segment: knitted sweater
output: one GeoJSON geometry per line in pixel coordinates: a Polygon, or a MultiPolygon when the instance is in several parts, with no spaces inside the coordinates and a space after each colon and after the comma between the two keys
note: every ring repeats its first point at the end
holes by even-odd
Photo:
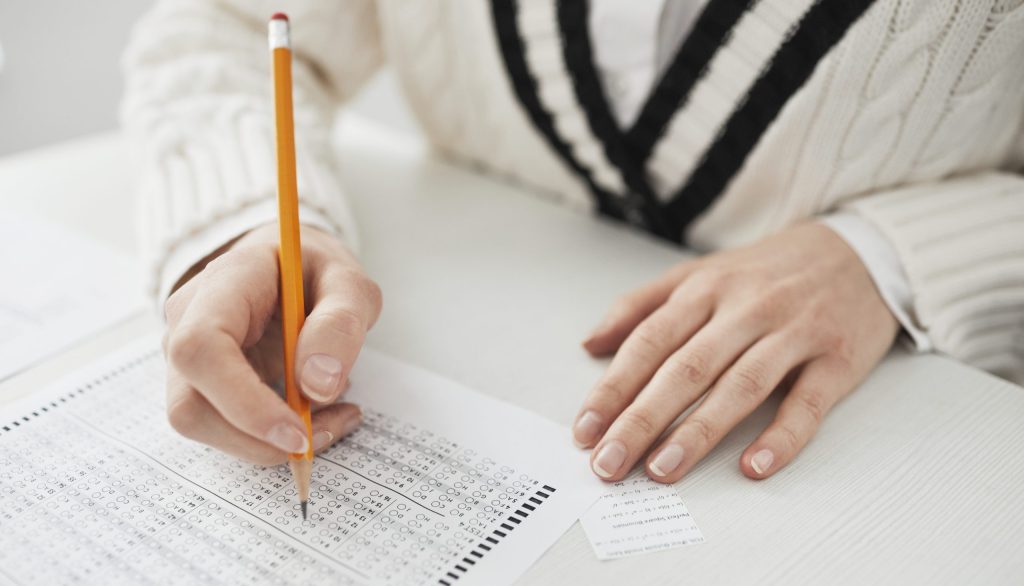
{"type": "Polygon", "coordinates": [[[165,0],[140,22],[125,58],[127,90],[122,112],[125,125],[142,147],[141,220],[145,260],[151,268],[153,293],[162,295],[197,259],[194,250],[213,251],[227,238],[274,218],[273,116],[268,94],[265,19],[274,9],[287,9],[296,29],[295,92],[299,181],[305,220],[335,231],[355,244],[356,230],[333,166],[328,134],[336,107],[354,94],[386,58],[398,75],[407,99],[432,145],[442,153],[527,186],[578,210],[603,213],[700,250],[717,250],[751,242],[806,218],[853,213],[870,222],[891,243],[911,284],[912,319],[937,350],[986,369],[1013,374],[1024,364],[1024,51],[1024,7],[1021,0],[758,0],[750,2],[710,0],[632,129],[619,129],[603,103],[586,59],[587,37],[574,22],[581,3],[534,0],[480,2],[375,0],[327,1],[165,0]]]}

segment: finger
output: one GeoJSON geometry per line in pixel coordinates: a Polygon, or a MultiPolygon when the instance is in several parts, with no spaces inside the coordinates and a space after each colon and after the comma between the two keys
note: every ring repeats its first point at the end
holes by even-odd
{"type": "Polygon", "coordinates": [[[673,421],[704,393],[727,367],[763,334],[754,322],[732,318],[713,318],[710,322],[664,362],[633,403],[629,405],[620,414],[607,412],[602,415],[614,420],[592,454],[591,467],[598,476],[607,480],[618,480],[625,476],[636,462],[673,421]]]}
{"type": "Polygon", "coordinates": [[[357,429],[362,423],[362,413],[357,405],[350,403],[340,403],[319,407],[313,414],[313,448],[315,452],[319,453],[324,451],[357,429]]]}
{"type": "Polygon", "coordinates": [[[625,409],[668,357],[680,347],[706,323],[712,311],[710,296],[685,294],[685,285],[680,288],[681,294],[673,294],[669,300],[635,328],[625,341],[606,371],[584,402],[573,428],[574,441],[581,448],[592,446],[611,422],[625,409]]]}
{"type": "Polygon", "coordinates": [[[797,336],[783,332],[775,332],[759,340],[738,358],[719,379],[702,403],[680,423],[678,427],[647,457],[646,468],[649,476],[655,480],[668,483],[675,482],[705,456],[727,433],[752,412],[780,385],[789,372],[807,359],[811,350],[808,343],[797,336]]]}
{"type": "Polygon", "coordinates": [[[167,355],[169,343],[170,333],[176,326],[195,294],[196,284],[200,279],[200,274],[194,278],[189,280],[181,287],[170,295],[164,303],[164,321],[167,326],[161,339],[161,347],[165,356],[167,355]]]}
{"type": "MultiPolygon", "coordinates": [[[[287,460],[288,452],[246,434],[234,427],[199,393],[189,386],[187,381],[173,370],[169,370],[167,391],[168,397],[168,418],[173,428],[185,437],[211,446],[232,456],[257,464],[267,466],[279,464],[287,460]]],[[[352,404],[339,404],[320,408],[312,415],[314,451],[322,451],[356,429],[361,422],[362,417],[358,407],[352,404]]]]}
{"type": "Polygon", "coordinates": [[[254,345],[243,350],[247,360],[260,377],[261,381],[275,390],[280,394],[284,389],[284,370],[283,357],[284,347],[282,335],[282,325],[278,316],[268,322],[264,336],[254,345]]]}
{"type": "Polygon", "coordinates": [[[831,358],[823,357],[808,363],[781,404],[774,420],[744,452],[740,458],[740,469],[749,478],[758,479],[769,477],[789,463],[803,448],[816,432],[825,416],[838,400],[852,390],[856,383],[839,361],[831,358]]]}
{"type": "Polygon", "coordinates": [[[207,277],[170,336],[168,347],[169,362],[230,424],[243,432],[289,452],[301,452],[307,449],[306,429],[302,421],[269,386],[263,382],[247,360],[242,349],[259,339],[277,301],[277,274],[276,257],[269,248],[251,249],[245,254],[226,253],[210,264],[215,272],[207,277]]]}
{"type": "Polygon", "coordinates": [[[201,280],[201,273],[185,283],[171,294],[164,303],[164,316],[166,324],[170,327],[174,326],[183,314],[188,305],[193,298],[201,280]]]}
{"type": "Polygon", "coordinates": [[[328,403],[334,401],[343,391],[346,378],[358,355],[368,330],[375,322],[380,313],[382,302],[380,288],[359,270],[337,263],[332,263],[316,273],[312,282],[311,298],[314,305],[299,335],[296,354],[296,375],[303,391],[313,402],[328,403]]]}
{"type": "Polygon", "coordinates": [[[618,299],[612,306],[602,321],[583,343],[584,348],[593,356],[606,356],[616,351],[633,329],[659,307],[665,303],[673,291],[692,270],[694,262],[687,262],[674,267],[660,278],[618,299]]]}

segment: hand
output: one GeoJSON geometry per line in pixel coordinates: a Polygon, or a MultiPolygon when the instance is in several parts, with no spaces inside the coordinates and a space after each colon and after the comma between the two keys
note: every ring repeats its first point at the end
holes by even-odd
{"type": "MultiPolygon", "coordinates": [[[[164,344],[167,359],[167,406],[170,423],[180,434],[256,464],[269,465],[285,462],[288,453],[306,451],[306,426],[271,387],[284,376],[279,303],[278,239],[276,226],[267,225],[246,234],[171,295],[165,305],[167,328],[164,344]]],[[[297,343],[295,375],[303,392],[315,405],[312,420],[314,450],[320,451],[358,427],[362,414],[354,404],[333,404],[347,387],[347,377],[369,330],[379,315],[382,300],[378,286],[365,276],[355,259],[336,238],[304,225],[301,236],[307,315],[297,343]]]]}
{"type": "Polygon", "coordinates": [[[601,479],[621,480],[645,453],[647,474],[656,481],[670,483],[680,479],[732,429],[785,381],[793,382],[773,421],[739,458],[743,474],[754,479],[766,478],[788,464],[810,439],[831,407],[863,379],[890,347],[899,328],[858,256],[839,236],[823,225],[812,223],[797,226],[750,246],[679,264],[656,281],[623,297],[583,346],[594,356],[616,353],[608,369],[585,401],[574,426],[574,438],[581,447],[592,447],[591,468],[601,479]],[[703,401],[659,442],[672,423],[702,397],[703,401]]]}

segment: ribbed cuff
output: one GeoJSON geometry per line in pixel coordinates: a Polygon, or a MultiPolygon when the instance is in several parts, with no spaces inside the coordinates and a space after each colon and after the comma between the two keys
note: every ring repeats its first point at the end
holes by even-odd
{"type": "MultiPolygon", "coordinates": [[[[276,170],[272,127],[258,115],[248,115],[234,119],[226,117],[215,120],[202,132],[192,127],[186,142],[183,134],[153,137],[151,166],[140,189],[143,198],[140,225],[145,257],[151,267],[148,291],[158,306],[163,303],[176,281],[194,264],[233,238],[264,223],[276,221],[276,170]]],[[[353,250],[358,248],[356,229],[330,158],[332,154],[324,129],[308,128],[296,136],[297,176],[303,222],[314,223],[329,232],[342,236],[353,250]]]]}
{"type": "Polygon", "coordinates": [[[853,201],[846,208],[868,220],[880,230],[896,249],[911,286],[915,321],[926,330],[937,349],[988,370],[1004,372],[1022,358],[1024,335],[1024,179],[1016,175],[992,172],[894,190],[853,201]]]}
{"type": "MultiPolygon", "coordinates": [[[[254,229],[269,223],[277,222],[277,200],[264,200],[253,205],[244,207],[235,214],[217,221],[206,226],[174,249],[166,258],[154,286],[157,293],[154,299],[158,309],[170,295],[172,288],[182,276],[194,266],[226,243],[254,229]]],[[[300,205],[299,215],[302,224],[313,226],[326,232],[338,234],[338,228],[320,212],[305,205],[300,205]]]]}

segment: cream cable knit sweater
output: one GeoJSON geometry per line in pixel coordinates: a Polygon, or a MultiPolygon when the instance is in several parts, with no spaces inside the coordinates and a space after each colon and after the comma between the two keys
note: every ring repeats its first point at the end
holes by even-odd
{"type": "MultiPolygon", "coordinates": [[[[829,53],[769,127],[727,189],[689,229],[689,241],[708,251],[753,241],[799,220],[838,212],[858,214],[879,229],[896,249],[913,291],[913,318],[938,350],[992,371],[1013,374],[1024,370],[1024,36],[1023,0],[878,0],[829,53]]],[[[265,18],[275,10],[287,9],[297,30],[295,80],[300,188],[307,218],[354,241],[355,226],[338,184],[328,138],[335,107],[358,90],[387,56],[430,141],[439,151],[519,182],[583,211],[593,207],[585,185],[553,154],[517,102],[498,51],[488,2],[361,0],[335,1],[165,0],[139,24],[125,59],[128,88],[123,107],[124,124],[143,148],[145,163],[140,187],[144,255],[153,275],[153,293],[164,292],[197,259],[182,249],[211,251],[233,235],[273,219],[272,117],[267,84],[265,18]]],[[[681,136],[658,145],[646,169],[656,183],[671,184],[696,155],[686,138],[708,132],[699,125],[716,123],[716,111],[677,116],[666,134],[681,136]]],[[[743,79],[751,48],[766,40],[784,3],[760,0],[747,18],[751,41],[733,43],[717,67],[736,68],[725,80],[743,79]]],[[[731,82],[700,89],[711,97],[737,94],[731,82]]],[[[560,93],[548,92],[546,106],[557,111],[560,93]]],[[[581,128],[579,149],[587,148],[587,128],[581,128]]],[[[525,12],[540,0],[523,0],[525,12]]]]}

